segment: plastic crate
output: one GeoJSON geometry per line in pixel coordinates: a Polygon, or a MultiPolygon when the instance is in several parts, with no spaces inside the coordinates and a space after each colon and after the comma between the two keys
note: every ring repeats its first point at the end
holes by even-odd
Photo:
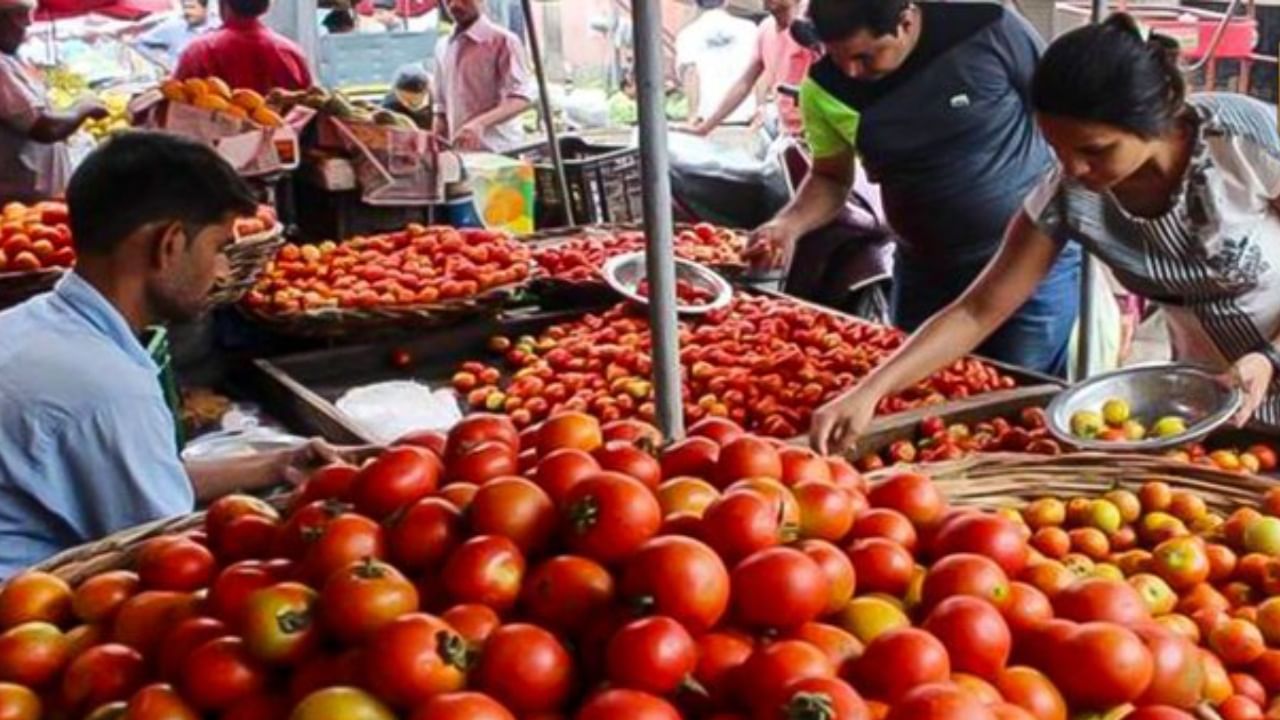
{"type": "MultiPolygon", "coordinates": [[[[591,144],[579,137],[570,136],[559,139],[573,211],[574,225],[607,223],[612,224],[641,222],[643,216],[640,159],[638,148],[597,145],[591,144]]],[[[538,229],[561,227],[569,225],[552,161],[549,144],[545,142],[512,151],[508,155],[533,163],[535,171],[535,224],[538,229]]]]}
{"type": "Polygon", "coordinates": [[[175,451],[180,451],[185,443],[185,438],[181,413],[181,396],[177,385],[167,331],[163,326],[152,326],[145,331],[143,342],[145,348],[159,369],[158,379],[166,402],[174,418],[175,432],[175,451]]]}

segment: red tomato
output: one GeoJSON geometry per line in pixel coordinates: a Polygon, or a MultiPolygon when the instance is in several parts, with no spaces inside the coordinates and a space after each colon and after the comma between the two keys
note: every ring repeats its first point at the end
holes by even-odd
{"type": "Polygon", "coordinates": [[[33,691],[21,684],[5,682],[0,682],[0,716],[7,720],[41,720],[43,707],[40,699],[33,691]]]}
{"type": "Polygon", "coordinates": [[[257,497],[241,494],[232,494],[220,498],[211,503],[206,513],[204,527],[209,539],[209,546],[221,559],[242,559],[230,557],[226,552],[236,541],[236,533],[232,526],[240,519],[246,517],[259,517],[277,524],[280,519],[279,513],[268,503],[257,497]]]}
{"type": "Polygon", "coordinates": [[[209,641],[194,650],[183,662],[182,679],[183,696],[197,708],[206,711],[227,709],[244,698],[259,692],[265,687],[267,679],[264,670],[249,653],[242,639],[234,637],[224,637],[209,641]]]}
{"type": "Polygon", "coordinates": [[[611,472],[603,471],[575,484],[566,496],[564,508],[564,519],[568,545],[574,552],[607,564],[624,560],[658,532],[661,526],[661,510],[656,498],[649,489],[631,477],[611,472]]]}
{"type": "Polygon", "coordinates": [[[721,447],[729,444],[744,435],[744,431],[737,424],[723,418],[713,417],[707,417],[690,426],[687,434],[691,437],[703,437],[711,440],[721,447]]]}
{"type": "Polygon", "coordinates": [[[15,683],[34,688],[39,688],[56,677],[63,669],[71,658],[69,640],[56,626],[46,622],[32,621],[11,628],[0,635],[0,681],[15,683]]]}
{"type": "Polygon", "coordinates": [[[195,710],[188,706],[172,687],[166,684],[152,684],[140,689],[129,699],[126,717],[130,720],[199,720],[199,715],[195,710]]]}
{"type": "Polygon", "coordinates": [[[241,618],[250,595],[257,590],[271,586],[278,581],[277,576],[262,563],[255,560],[241,561],[226,568],[215,579],[210,589],[206,604],[206,612],[234,627],[240,627],[241,618]]]}
{"type": "Polygon", "coordinates": [[[957,553],[971,553],[985,556],[995,560],[1010,578],[1017,576],[1026,565],[1029,554],[1027,543],[1018,527],[1009,519],[990,513],[970,513],[944,525],[933,541],[934,554],[939,557],[957,553]]]}
{"type": "Polygon", "coordinates": [[[1216,709],[1222,720],[1265,720],[1265,716],[1261,705],[1254,700],[1241,695],[1235,695],[1220,703],[1216,709]]]}
{"type": "Polygon", "coordinates": [[[72,608],[76,616],[85,623],[101,623],[108,622],[123,604],[139,590],[140,580],[135,572],[124,570],[115,570],[92,576],[84,581],[75,589],[72,599],[72,608]]]}
{"type": "Polygon", "coordinates": [[[593,456],[603,470],[617,472],[634,478],[652,490],[656,490],[663,477],[661,465],[653,455],[632,443],[624,441],[612,441],[594,450],[593,456]]]}
{"type": "Polygon", "coordinates": [[[1128,625],[1150,620],[1151,616],[1147,606],[1133,586],[1126,582],[1101,578],[1083,578],[1056,594],[1053,599],[1055,614],[1059,617],[1079,622],[1104,621],[1128,625]]]}
{"type": "Polygon", "coordinates": [[[865,647],[858,639],[846,630],[832,625],[815,622],[810,622],[800,626],[788,633],[787,638],[808,642],[823,651],[841,674],[850,668],[850,664],[863,654],[865,647]]]}
{"type": "Polygon", "coordinates": [[[831,468],[825,459],[807,448],[793,447],[787,447],[780,452],[780,458],[782,462],[782,482],[789,487],[795,487],[802,483],[811,482],[829,485],[834,485],[831,468]]]}
{"type": "Polygon", "coordinates": [[[143,586],[149,589],[182,592],[190,592],[206,586],[212,581],[217,563],[209,549],[185,537],[161,536],[146,542],[139,551],[137,563],[138,574],[143,586]]]}
{"type": "Polygon", "coordinates": [[[1050,676],[1073,707],[1092,708],[1107,708],[1137,699],[1145,692],[1153,677],[1154,667],[1151,654],[1140,638],[1131,631],[1121,626],[1103,622],[1090,622],[1078,626],[1054,652],[1050,664],[1050,676]],[[1080,668],[1089,668],[1087,673],[1080,672],[1080,668]]]}
{"type": "Polygon", "coordinates": [[[918,535],[913,525],[902,513],[886,508],[873,508],[857,516],[849,536],[855,539],[881,537],[894,541],[913,553],[918,545],[918,535]]]}
{"type": "Polygon", "coordinates": [[[922,593],[922,602],[925,609],[930,609],[943,600],[954,595],[971,595],[987,601],[1001,610],[1007,605],[1010,593],[1008,577],[995,562],[985,557],[966,553],[961,553],[944,557],[930,568],[925,578],[922,593]]]}
{"type": "Polygon", "coordinates": [[[347,500],[352,482],[358,471],[356,467],[343,463],[333,463],[314,471],[302,485],[292,503],[292,508],[299,508],[318,500],[347,500]]]}
{"type": "Polygon", "coordinates": [[[409,720],[516,720],[514,715],[494,699],[481,693],[471,692],[455,692],[435,696],[415,711],[409,720]]]}
{"type": "Polygon", "coordinates": [[[492,480],[478,490],[466,515],[472,531],[476,535],[501,535],[511,540],[527,555],[540,554],[548,544],[556,528],[557,519],[555,507],[550,497],[538,485],[519,477],[505,477],[492,480]]]}
{"type": "Polygon", "coordinates": [[[902,473],[874,485],[868,495],[868,499],[873,507],[893,509],[903,514],[917,527],[925,528],[940,522],[946,513],[946,501],[930,479],[922,475],[910,473],[902,473]]]}
{"type": "Polygon", "coordinates": [[[296,704],[314,692],[330,687],[339,686],[354,686],[358,684],[363,663],[362,650],[352,650],[340,655],[318,654],[298,667],[289,680],[289,702],[296,704]]]}
{"type": "Polygon", "coordinates": [[[529,624],[510,624],[499,628],[491,635],[471,678],[478,689],[490,695],[516,713],[548,712],[560,709],[567,700],[574,687],[574,659],[554,636],[545,630],[529,624]]]}
{"type": "MultiPolygon", "coordinates": [[[[431,451],[441,458],[446,458],[447,435],[439,431],[421,430],[408,433],[395,441],[392,445],[411,445],[423,448],[431,451]]],[[[477,415],[470,415],[467,419],[475,418],[477,415]]]]}
{"type": "Polygon", "coordinates": [[[621,717],[630,720],[682,720],[680,713],[665,700],[646,693],[627,689],[610,689],[590,696],[574,716],[574,720],[616,720],[621,717]]]}
{"type": "Polygon", "coordinates": [[[660,456],[661,469],[664,477],[669,478],[685,476],[703,479],[709,479],[714,471],[720,454],[720,446],[714,441],[705,437],[692,436],[672,444],[663,450],[660,456]]]}
{"type": "Polygon", "coordinates": [[[825,459],[831,472],[833,483],[852,491],[864,494],[870,489],[866,481],[848,461],[838,457],[827,457],[825,459]]]}
{"type": "Polygon", "coordinates": [[[614,580],[606,568],[590,559],[569,555],[562,555],[543,562],[530,572],[521,592],[520,603],[525,615],[530,620],[555,631],[575,635],[598,612],[612,604],[615,596],[614,580]]]}
{"type": "Polygon", "coordinates": [[[526,567],[523,555],[513,541],[501,536],[486,535],[471,538],[456,549],[445,564],[442,577],[444,588],[453,600],[460,603],[473,602],[486,605],[501,613],[510,610],[517,601],[526,567]]]}
{"type": "Polygon", "coordinates": [[[428,497],[420,500],[388,519],[385,527],[387,542],[391,558],[398,567],[410,572],[416,572],[438,567],[462,540],[464,534],[462,513],[450,502],[439,497],[428,497]]]}
{"type": "Polygon", "coordinates": [[[779,547],[760,551],[746,558],[734,568],[731,578],[732,586],[731,596],[737,618],[747,625],[760,628],[791,628],[813,620],[824,611],[832,591],[825,573],[815,560],[799,550],[779,547]]]}
{"type": "Polygon", "coordinates": [[[781,480],[783,472],[782,461],[779,452],[773,446],[762,439],[752,436],[744,435],[728,443],[721,449],[712,480],[720,488],[725,488],[739,480],[761,478],[781,480]]]}
{"type": "Polygon", "coordinates": [[[292,702],[285,695],[261,693],[249,696],[239,701],[219,716],[219,720],[277,720],[288,716],[293,706],[292,702]]]}
{"type": "Polygon", "coordinates": [[[782,529],[780,521],[780,508],[760,491],[743,489],[727,493],[710,504],[703,515],[700,525],[700,537],[728,563],[734,563],[758,551],[776,546],[782,542],[782,529]]]}
{"type": "Polygon", "coordinates": [[[1132,712],[1124,716],[1126,720],[1195,720],[1196,716],[1194,716],[1176,708],[1164,706],[1145,706],[1138,708],[1132,712]]]}
{"type": "Polygon", "coordinates": [[[464,455],[485,442],[498,442],[516,451],[520,449],[519,433],[508,416],[488,413],[477,413],[469,415],[450,429],[444,451],[443,457],[451,462],[464,455]]]}
{"type": "Polygon", "coordinates": [[[326,627],[340,640],[352,644],[360,642],[369,637],[377,630],[401,615],[415,612],[420,604],[416,587],[391,565],[370,558],[352,564],[330,576],[323,589],[320,602],[326,627]]]}
{"type": "Polygon", "coordinates": [[[947,649],[953,670],[972,674],[985,679],[992,679],[1005,667],[1011,651],[1012,637],[1005,620],[991,604],[983,600],[967,596],[954,596],[940,602],[929,615],[922,628],[938,638],[947,649]]]}
{"type": "Polygon", "coordinates": [[[1040,623],[1053,617],[1053,609],[1049,598],[1037,588],[1022,582],[1010,582],[1010,599],[1003,612],[1005,620],[1014,636],[1018,637],[1040,623]]]}
{"type": "Polygon", "coordinates": [[[1145,643],[1153,658],[1153,675],[1150,685],[1138,700],[1138,705],[1166,705],[1182,708],[1193,708],[1201,701],[1205,684],[1205,674],[1197,647],[1184,638],[1154,623],[1140,623],[1130,627],[1145,643]]]}
{"type": "Polygon", "coordinates": [[[481,604],[472,603],[456,605],[450,608],[440,616],[443,621],[455,629],[458,633],[468,644],[474,648],[482,647],[489,637],[501,624],[500,618],[493,609],[481,604]]]}
{"type": "Polygon", "coordinates": [[[603,438],[599,422],[595,418],[580,412],[562,412],[544,422],[538,433],[538,454],[545,457],[556,449],[572,448],[590,453],[603,444],[603,438]]]}
{"type": "Polygon", "coordinates": [[[293,710],[289,716],[289,720],[331,720],[338,718],[357,720],[395,720],[395,714],[376,698],[360,690],[349,687],[329,687],[317,691],[305,697],[293,710]]]}
{"type": "Polygon", "coordinates": [[[62,697],[72,708],[89,709],[114,701],[125,700],[143,684],[145,677],[145,663],[143,657],[134,649],[123,645],[111,643],[90,648],[73,660],[67,668],[62,679],[62,697]]]}
{"type": "Polygon", "coordinates": [[[160,647],[160,653],[156,666],[161,677],[167,681],[176,682],[181,679],[183,661],[194,650],[212,640],[232,635],[232,631],[222,621],[207,617],[193,617],[185,620],[174,627],[165,637],[160,647]]]}
{"type": "Polygon", "coordinates": [[[838,542],[848,535],[853,526],[856,515],[856,508],[850,491],[828,482],[807,480],[793,486],[793,493],[800,507],[801,521],[799,531],[801,537],[821,539],[833,542],[838,542]]]}
{"type": "Polygon", "coordinates": [[[732,680],[735,671],[751,657],[754,651],[752,638],[744,634],[721,631],[707,633],[697,638],[698,662],[693,677],[708,693],[712,706],[723,706],[727,704],[733,691],[732,680]]]}
{"type": "Polygon", "coordinates": [[[494,441],[479,444],[448,463],[446,475],[450,483],[466,483],[481,485],[495,478],[516,475],[519,469],[517,452],[506,444],[494,441]]]}
{"type": "Polygon", "coordinates": [[[1005,700],[1027,710],[1038,720],[1067,720],[1068,714],[1066,703],[1061,694],[1049,678],[1033,668],[1018,666],[1004,669],[994,678],[994,684],[1005,700]]]}
{"type": "Polygon", "coordinates": [[[786,696],[786,690],[796,682],[812,678],[834,677],[835,669],[828,657],[821,650],[806,642],[795,640],[780,640],[757,648],[735,673],[734,681],[738,695],[745,701],[745,706],[751,708],[778,707],[786,696]]]}
{"type": "Polygon", "coordinates": [[[152,656],[157,646],[167,633],[180,622],[196,614],[195,597],[189,594],[164,591],[144,591],[126,601],[115,616],[111,633],[113,641],[132,647],[147,657],[152,656]]]}
{"type": "Polygon", "coordinates": [[[636,443],[655,449],[662,445],[663,439],[661,432],[654,426],[646,422],[632,419],[624,419],[611,422],[602,427],[602,435],[605,442],[620,440],[636,443]]]}
{"type": "Polygon", "coordinates": [[[865,653],[856,663],[855,674],[861,686],[873,697],[895,705],[914,688],[931,683],[943,682],[950,677],[951,669],[949,657],[945,646],[931,634],[916,628],[901,628],[883,633],[869,643],[865,653]]]}
{"type": "Polygon", "coordinates": [[[319,635],[315,607],[317,593],[309,587],[299,583],[285,582],[255,592],[250,596],[245,610],[241,632],[250,655],[266,663],[291,664],[297,663],[310,654],[319,643],[319,635]]]}
{"type": "Polygon", "coordinates": [[[817,716],[831,720],[870,720],[871,714],[861,696],[846,682],[833,678],[818,677],[800,680],[787,688],[781,705],[776,708],[762,708],[757,717],[766,720],[789,720],[793,718],[817,716]]]}
{"type": "Polygon", "coordinates": [[[693,639],[681,624],[669,617],[655,616],[635,621],[621,628],[610,641],[607,652],[607,672],[611,685],[664,695],[674,692],[691,675],[697,664],[697,650],[693,639]]]}
{"type": "Polygon", "coordinates": [[[794,547],[807,555],[817,563],[827,580],[829,591],[826,604],[822,612],[823,615],[833,614],[844,608],[853,597],[856,587],[856,574],[855,569],[848,555],[827,541],[815,539],[801,541],[794,547]]]}
{"type": "Polygon", "coordinates": [[[877,592],[899,597],[905,594],[911,582],[915,566],[914,559],[909,551],[899,544],[884,538],[872,537],[858,540],[848,549],[849,556],[854,566],[858,589],[867,592],[877,592]]]}
{"type": "Polygon", "coordinates": [[[449,484],[442,488],[439,494],[440,498],[445,500],[452,504],[460,511],[465,513],[478,490],[478,486],[470,483],[462,483],[458,482],[449,484]]]}
{"type": "Polygon", "coordinates": [[[441,461],[432,451],[412,446],[400,446],[387,449],[371,462],[363,467],[352,480],[349,495],[358,512],[375,519],[384,519],[401,508],[409,505],[435,492],[439,485],[443,469],[441,461]]]}
{"type": "Polygon", "coordinates": [[[251,514],[241,516],[231,520],[227,523],[224,537],[220,545],[214,550],[217,557],[224,563],[253,558],[263,558],[271,555],[278,539],[280,524],[279,520],[251,514]]]}
{"type": "Polygon", "coordinates": [[[322,586],[329,576],[356,561],[367,558],[382,559],[386,556],[385,543],[382,529],[377,523],[364,516],[351,513],[345,513],[332,519],[310,543],[306,549],[303,559],[303,571],[313,585],[322,586]]]}
{"type": "Polygon", "coordinates": [[[899,702],[895,703],[887,716],[887,720],[996,720],[992,710],[981,704],[971,692],[953,684],[937,682],[918,686],[904,695],[899,702]]]}
{"type": "Polygon", "coordinates": [[[599,463],[588,453],[572,448],[565,448],[552,452],[541,459],[537,466],[534,476],[536,482],[558,506],[562,503],[570,488],[578,482],[600,471],[599,463]]]}
{"type": "Polygon", "coordinates": [[[438,617],[421,613],[413,613],[400,617],[378,630],[369,640],[363,660],[364,685],[378,697],[397,707],[416,707],[438,694],[460,691],[464,686],[467,663],[467,644],[455,631],[438,617]]]}
{"type": "Polygon", "coordinates": [[[730,587],[730,576],[723,562],[709,547],[695,539],[677,536],[662,536],[648,541],[628,561],[621,582],[622,593],[628,602],[654,613],[672,617],[696,634],[708,631],[719,622],[728,607],[730,587]]]}

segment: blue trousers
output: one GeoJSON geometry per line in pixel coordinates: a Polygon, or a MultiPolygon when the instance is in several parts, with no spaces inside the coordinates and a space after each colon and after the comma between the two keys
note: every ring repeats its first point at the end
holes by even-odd
{"type": "MultiPolygon", "coordinates": [[[[1081,253],[1077,245],[1069,244],[1063,250],[1049,274],[1023,306],[978,348],[977,354],[1028,369],[1066,378],[1069,342],[1078,312],[1081,253]]],[[[914,331],[935,313],[960,296],[985,267],[987,261],[940,265],[914,257],[904,257],[900,251],[895,261],[892,307],[895,324],[905,330],[914,331]]]]}

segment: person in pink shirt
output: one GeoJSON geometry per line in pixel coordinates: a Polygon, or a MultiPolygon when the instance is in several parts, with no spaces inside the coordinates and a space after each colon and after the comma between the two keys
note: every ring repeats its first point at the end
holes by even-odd
{"type": "MultiPolygon", "coordinates": [[[[783,127],[789,134],[798,135],[803,131],[799,110],[793,98],[776,93],[779,85],[799,86],[805,78],[811,63],[817,59],[818,53],[797,42],[790,31],[792,22],[801,18],[806,4],[805,0],[765,0],[765,7],[771,15],[760,24],[752,63],[732,87],[715,112],[692,127],[692,133],[705,136],[717,127],[760,85],[764,90],[764,100],[774,100],[778,107],[783,127]]],[[[766,103],[761,102],[755,123],[759,122],[766,103]]]]}
{"type": "Polygon", "coordinates": [[[445,6],[457,26],[446,42],[437,45],[434,80],[435,132],[449,139],[458,149],[500,152],[522,145],[525,137],[517,117],[531,106],[536,92],[525,57],[521,40],[483,15],[479,7],[481,0],[445,0],[445,6]]]}

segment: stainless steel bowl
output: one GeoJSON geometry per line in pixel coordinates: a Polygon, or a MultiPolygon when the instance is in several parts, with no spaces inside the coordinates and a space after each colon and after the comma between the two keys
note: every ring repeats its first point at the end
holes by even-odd
{"type": "Polygon", "coordinates": [[[1161,364],[1130,367],[1097,376],[1063,391],[1052,401],[1047,410],[1049,429],[1059,440],[1085,450],[1144,452],[1163,450],[1198,440],[1228,421],[1240,407],[1243,398],[1239,389],[1224,383],[1216,374],[1196,366],[1181,364],[1161,364]],[[1187,431],[1179,435],[1160,438],[1148,437],[1138,441],[1111,442],[1077,437],[1071,433],[1071,418],[1078,411],[1092,410],[1100,413],[1105,401],[1117,398],[1129,404],[1132,418],[1142,421],[1149,429],[1159,418],[1176,415],[1186,420],[1187,431]]]}
{"type": "MultiPolygon", "coordinates": [[[[686,281],[696,288],[706,290],[713,294],[714,298],[709,304],[692,306],[677,304],[678,313],[690,315],[704,314],[726,307],[732,299],[732,286],[719,274],[698,263],[676,258],[676,281],[686,281]]],[[[606,262],[601,272],[607,284],[615,291],[632,301],[644,305],[648,305],[648,299],[638,292],[639,285],[647,277],[644,252],[633,252],[613,257],[606,262]]]]}

